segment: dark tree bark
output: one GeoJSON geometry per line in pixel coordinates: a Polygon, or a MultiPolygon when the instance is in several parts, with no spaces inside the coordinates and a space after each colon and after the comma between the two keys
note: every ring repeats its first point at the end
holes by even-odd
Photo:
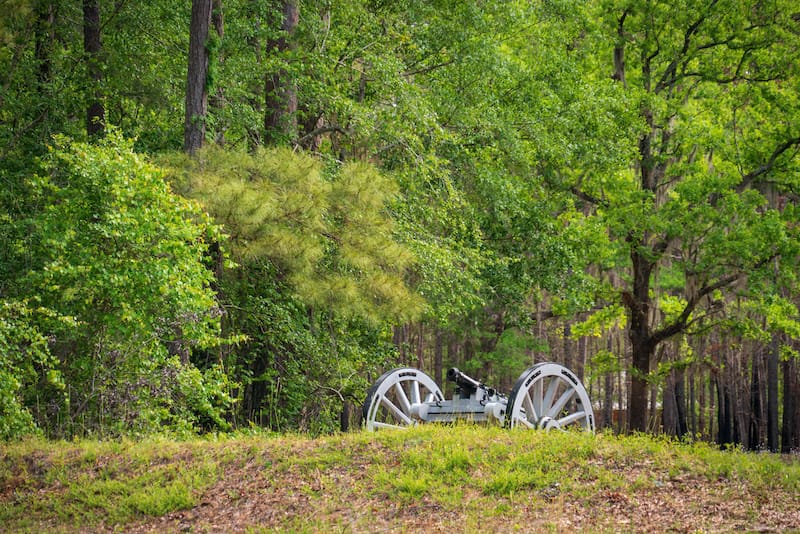
{"type": "Polygon", "coordinates": [[[564,325],[564,330],[562,344],[563,342],[563,353],[562,364],[569,369],[574,370],[574,358],[573,343],[571,337],[571,325],[569,321],[566,321],[564,325]]]}
{"type": "MultiPolygon", "coordinates": [[[[276,72],[267,74],[265,81],[265,115],[264,119],[265,139],[274,143],[284,139],[294,139],[297,134],[297,114],[298,104],[296,88],[289,74],[284,68],[276,72]]],[[[299,21],[299,10],[297,0],[283,0],[282,11],[281,37],[270,41],[267,47],[268,53],[280,55],[291,48],[291,37],[295,30],[299,21]]]]}
{"type": "Polygon", "coordinates": [[[209,56],[207,46],[212,16],[212,0],[193,0],[190,27],[190,40],[188,66],[184,134],[184,150],[190,154],[194,154],[204,144],[206,119],[208,108],[208,95],[207,86],[208,78],[209,56]]]}
{"type": "Polygon", "coordinates": [[[606,372],[604,379],[604,399],[602,415],[603,413],[603,427],[609,429],[613,428],[614,400],[613,402],[614,390],[613,372],[606,372]]]}
{"type": "Polygon", "coordinates": [[[416,367],[419,369],[424,371],[425,367],[425,357],[424,330],[424,326],[420,323],[417,328],[416,351],[417,358],[416,367]]]}
{"type": "Polygon", "coordinates": [[[768,353],[767,370],[767,448],[772,452],[776,452],[779,450],[778,417],[778,364],[780,348],[779,338],[777,334],[773,334],[772,342],[768,353]]]}
{"type": "Polygon", "coordinates": [[[342,409],[340,413],[340,432],[348,432],[350,429],[350,423],[352,411],[352,405],[350,401],[344,399],[342,409]]]}
{"type": "Polygon", "coordinates": [[[657,345],[651,337],[649,320],[651,301],[650,293],[651,275],[654,266],[653,262],[646,259],[636,246],[631,246],[631,257],[633,268],[633,294],[623,294],[623,299],[627,307],[630,320],[629,334],[631,343],[632,356],[631,388],[628,403],[628,430],[633,431],[647,431],[647,418],[648,378],[657,345]]]}
{"type": "Polygon", "coordinates": [[[105,130],[105,111],[101,98],[101,90],[100,85],[102,81],[101,55],[102,51],[99,0],[83,0],[83,10],[84,52],[88,72],[90,101],[86,113],[86,126],[87,134],[90,138],[102,136],[105,130]]]}
{"type": "Polygon", "coordinates": [[[664,385],[662,400],[662,425],[664,433],[671,436],[678,435],[677,413],[674,378],[674,372],[668,376],[664,385]]]}
{"type": "Polygon", "coordinates": [[[759,359],[764,357],[759,354],[754,354],[751,369],[750,394],[750,424],[748,442],[748,448],[755,451],[761,447],[762,407],[761,399],[762,395],[762,387],[760,377],[760,364],[759,359]]]}
{"type": "Polygon", "coordinates": [[[697,407],[696,390],[695,371],[694,366],[690,366],[687,373],[688,375],[688,392],[689,396],[687,408],[688,416],[688,430],[694,438],[698,432],[696,412],[697,407]]]}
{"type": "Polygon", "coordinates": [[[784,389],[783,402],[783,414],[781,444],[781,452],[786,453],[790,453],[800,449],[800,406],[797,399],[800,398],[800,377],[798,377],[798,366],[795,360],[790,359],[783,362],[782,365],[784,389]]]}
{"type": "Polygon", "coordinates": [[[437,328],[435,332],[434,355],[434,362],[433,379],[438,384],[443,384],[443,335],[440,329],[437,328]]]}
{"type": "Polygon", "coordinates": [[[675,393],[677,425],[676,429],[678,438],[686,435],[688,431],[686,408],[686,391],[685,378],[686,372],[683,368],[676,371],[675,384],[675,393]]]}
{"type": "Polygon", "coordinates": [[[715,378],[715,382],[717,393],[718,436],[717,441],[721,447],[734,443],[734,434],[731,395],[725,379],[721,372],[715,378]]]}

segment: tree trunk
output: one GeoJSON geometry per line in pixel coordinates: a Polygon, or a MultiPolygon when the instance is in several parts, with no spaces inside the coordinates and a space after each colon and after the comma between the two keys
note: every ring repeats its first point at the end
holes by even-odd
{"type": "Polygon", "coordinates": [[[628,431],[647,431],[647,405],[648,385],[647,381],[656,347],[651,337],[650,324],[650,279],[654,264],[643,256],[636,247],[632,247],[631,257],[633,269],[633,293],[623,293],[623,301],[627,307],[630,320],[629,335],[632,351],[631,387],[628,405],[628,431]]]}
{"type": "Polygon", "coordinates": [[[696,411],[696,383],[695,368],[693,365],[688,368],[688,379],[689,397],[687,409],[689,421],[688,422],[689,427],[688,429],[693,438],[698,434],[696,411]]]}
{"type": "Polygon", "coordinates": [[[798,366],[796,360],[787,360],[782,363],[784,389],[783,404],[783,418],[781,442],[781,452],[787,454],[800,449],[800,412],[800,406],[798,406],[798,398],[800,395],[800,380],[798,380],[798,366]]]}
{"type": "Polygon", "coordinates": [[[718,406],[718,444],[723,447],[726,445],[733,443],[733,435],[731,411],[731,403],[729,393],[722,377],[718,375],[716,383],[718,398],[717,404],[718,406]]]}
{"type": "MultiPolygon", "coordinates": [[[[224,37],[224,21],[222,0],[213,0],[212,5],[212,24],[220,43],[220,47],[218,47],[216,61],[218,65],[222,65],[223,57],[221,51],[221,43],[224,37]]],[[[212,115],[214,115],[214,110],[222,110],[225,106],[225,96],[221,85],[217,84],[214,94],[210,95],[210,106],[212,110],[212,115]]],[[[214,140],[216,144],[221,146],[225,144],[225,132],[228,126],[227,124],[219,124],[216,130],[214,140]]]]}
{"type": "Polygon", "coordinates": [[[628,430],[645,432],[647,428],[648,396],[648,383],[647,378],[649,374],[653,351],[650,344],[639,339],[632,339],[633,357],[632,363],[631,382],[628,404],[628,430]]]}
{"type": "Polygon", "coordinates": [[[580,337],[577,343],[577,350],[576,359],[572,370],[581,381],[584,381],[585,377],[585,369],[588,353],[588,341],[586,337],[580,337]]]}
{"type": "Polygon", "coordinates": [[[761,440],[762,414],[761,396],[760,369],[760,364],[759,360],[763,353],[754,351],[751,371],[750,392],[750,425],[748,443],[749,450],[756,450],[760,449],[762,444],[761,440]]]}
{"type": "Polygon", "coordinates": [[[352,407],[350,401],[344,399],[342,409],[340,413],[340,432],[348,432],[350,429],[350,423],[352,407]]]}
{"type": "Polygon", "coordinates": [[[767,370],[767,447],[772,452],[777,452],[779,448],[778,437],[778,364],[780,348],[779,338],[777,334],[773,334],[773,338],[768,355],[767,370]]]}
{"type": "Polygon", "coordinates": [[[393,343],[398,349],[399,354],[402,365],[406,365],[407,361],[406,349],[407,347],[406,340],[406,325],[402,326],[395,326],[393,329],[393,343]]]}
{"type": "Polygon", "coordinates": [[[104,107],[101,100],[101,92],[100,85],[102,81],[101,56],[102,51],[99,0],[83,0],[83,30],[85,59],[89,78],[88,82],[90,98],[86,113],[86,127],[88,138],[99,137],[104,134],[105,120],[104,107]]]}
{"type": "Polygon", "coordinates": [[[628,410],[626,399],[630,398],[630,373],[623,373],[622,369],[627,366],[627,350],[626,337],[618,336],[618,352],[622,361],[620,366],[620,370],[617,371],[617,380],[618,402],[619,409],[616,428],[617,432],[621,432],[627,430],[628,410]]]}
{"type": "Polygon", "coordinates": [[[443,336],[440,329],[436,328],[435,334],[434,357],[434,374],[433,379],[438,384],[442,384],[443,380],[443,336]]]}
{"type": "Polygon", "coordinates": [[[571,337],[571,325],[569,321],[566,321],[564,325],[563,336],[563,356],[562,361],[563,365],[574,372],[574,362],[573,364],[574,356],[573,345],[571,337]]]}
{"type": "Polygon", "coordinates": [[[674,379],[674,371],[668,375],[665,383],[662,398],[662,422],[663,430],[666,435],[673,436],[677,436],[677,414],[674,379]]]}
{"type": "Polygon", "coordinates": [[[686,371],[684,367],[676,371],[675,388],[675,392],[677,427],[677,436],[682,438],[688,431],[686,408],[686,388],[685,379],[686,371]]]}
{"type": "Polygon", "coordinates": [[[416,346],[417,362],[416,367],[420,370],[425,371],[424,367],[425,363],[424,352],[425,347],[424,340],[424,327],[422,323],[420,323],[417,330],[418,334],[416,346]]]}
{"type": "MultiPolygon", "coordinates": [[[[297,112],[298,104],[295,86],[286,70],[282,69],[277,72],[267,74],[265,81],[265,139],[275,142],[279,142],[283,139],[295,139],[297,130],[297,112]]],[[[270,41],[268,45],[268,53],[279,55],[290,49],[290,39],[299,21],[299,10],[297,0],[284,0],[282,7],[282,14],[283,18],[281,28],[283,34],[280,38],[270,41]]]]}
{"type": "Polygon", "coordinates": [[[184,133],[184,149],[188,154],[193,154],[203,146],[205,137],[205,128],[208,106],[208,78],[209,56],[207,47],[212,15],[212,0],[192,0],[192,6],[190,30],[190,43],[188,59],[188,65],[184,133]]]}
{"type": "Polygon", "coordinates": [[[606,372],[604,379],[604,390],[603,419],[603,428],[612,428],[613,426],[614,403],[613,399],[614,387],[614,376],[612,372],[606,372]]]}

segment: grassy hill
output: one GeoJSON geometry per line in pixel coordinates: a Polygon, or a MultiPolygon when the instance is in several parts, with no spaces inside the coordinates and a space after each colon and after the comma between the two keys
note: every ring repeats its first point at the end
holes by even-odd
{"type": "Polygon", "coordinates": [[[659,532],[800,531],[800,457],[721,451],[704,444],[679,444],[643,436],[626,437],[517,431],[461,425],[453,427],[426,426],[408,431],[338,435],[313,439],[302,436],[245,436],[185,441],[156,440],[109,442],[46,442],[37,440],[0,446],[0,531],[62,532],[84,531],[169,532],[179,531],[380,532],[621,532],[659,532]]]}

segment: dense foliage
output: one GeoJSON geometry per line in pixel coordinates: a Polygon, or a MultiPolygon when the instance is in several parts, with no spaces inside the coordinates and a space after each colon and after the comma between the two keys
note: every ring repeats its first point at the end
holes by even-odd
{"type": "Polygon", "coordinates": [[[778,448],[778,419],[783,449],[800,447],[797,281],[800,15],[786,2],[507,1],[199,0],[178,7],[161,1],[138,4],[105,0],[7,0],[0,24],[0,337],[2,436],[11,437],[39,428],[51,435],[224,429],[251,424],[323,432],[351,425],[368,383],[390,365],[420,366],[441,382],[443,366],[455,364],[504,389],[534,360],[558,359],[586,378],[603,424],[778,448]]]}

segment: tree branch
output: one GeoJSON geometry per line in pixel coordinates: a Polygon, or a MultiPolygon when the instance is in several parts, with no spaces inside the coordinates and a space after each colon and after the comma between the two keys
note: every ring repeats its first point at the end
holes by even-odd
{"type": "Polygon", "coordinates": [[[775,148],[769,159],[763,164],[754,170],[742,176],[742,181],[736,189],[737,193],[741,193],[749,187],[756,179],[772,170],[777,160],[780,156],[791,148],[800,146],[800,137],[795,137],[787,140],[775,148]]]}
{"type": "Polygon", "coordinates": [[[614,73],[611,78],[620,82],[621,82],[623,87],[627,86],[625,79],[624,40],[624,23],[629,11],[626,9],[621,16],[618,21],[617,35],[618,41],[615,46],[613,55],[614,63],[614,73]]]}
{"type": "MultiPolygon", "coordinates": [[[[650,338],[651,342],[655,345],[677,334],[686,330],[693,321],[688,320],[702,299],[716,291],[732,284],[738,280],[745,274],[743,270],[738,272],[729,274],[719,279],[712,284],[703,286],[699,291],[688,300],[686,305],[678,318],[671,324],[667,325],[651,334],[650,338]]],[[[776,255],[772,255],[756,263],[753,267],[755,269],[762,267],[772,261],[776,255]]]]}
{"type": "Polygon", "coordinates": [[[650,339],[653,345],[657,344],[685,330],[689,323],[689,318],[703,298],[717,290],[727,286],[738,280],[744,273],[733,273],[721,278],[711,285],[703,286],[697,293],[689,299],[680,316],[671,324],[667,325],[651,334],[650,339]]]}
{"type": "Polygon", "coordinates": [[[344,135],[348,134],[344,129],[338,126],[334,125],[325,126],[315,129],[296,140],[294,144],[299,145],[317,136],[327,133],[332,132],[336,132],[344,135]]]}
{"type": "Polygon", "coordinates": [[[677,80],[677,69],[680,58],[686,56],[689,51],[693,37],[699,28],[706,19],[708,11],[712,9],[718,0],[712,0],[706,11],[694,22],[688,27],[684,35],[683,45],[678,55],[670,63],[663,73],[661,78],[657,84],[654,92],[658,94],[667,87],[672,88],[677,80]]]}

